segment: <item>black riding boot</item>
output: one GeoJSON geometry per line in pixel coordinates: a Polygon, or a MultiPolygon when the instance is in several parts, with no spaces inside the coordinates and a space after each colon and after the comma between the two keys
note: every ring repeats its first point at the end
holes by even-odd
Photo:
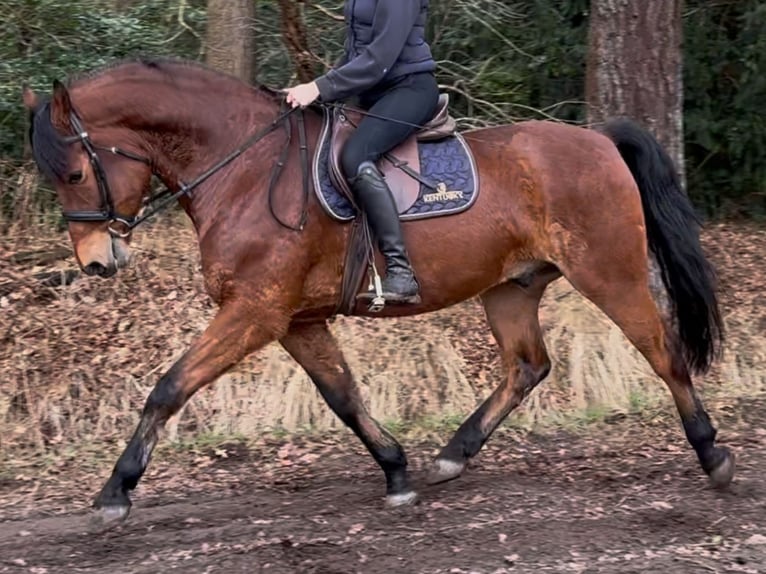
{"type": "Polygon", "coordinates": [[[402,234],[398,211],[392,194],[382,175],[372,162],[366,161],[359,165],[356,177],[349,182],[356,201],[365,214],[371,230],[385,259],[386,271],[382,283],[383,296],[387,301],[406,303],[420,303],[419,286],[414,276],[408,257],[402,234]]]}

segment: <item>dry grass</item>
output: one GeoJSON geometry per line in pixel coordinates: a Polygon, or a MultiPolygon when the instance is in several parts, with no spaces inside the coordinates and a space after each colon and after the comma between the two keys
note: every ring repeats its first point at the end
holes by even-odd
{"type": "MultiPolygon", "coordinates": [[[[41,292],[23,280],[37,269],[19,269],[3,262],[3,275],[22,278],[20,287],[0,300],[0,454],[10,455],[25,450],[49,452],[83,443],[121,444],[131,433],[144,399],[162,372],[176,360],[215,312],[203,292],[194,237],[187,224],[168,219],[143,229],[137,239],[137,262],[114,280],[82,279],[70,286],[41,292]]],[[[446,421],[454,427],[500,382],[501,368],[479,305],[472,301],[425,317],[383,321],[341,318],[332,325],[374,417],[390,424],[422,422],[421,428],[434,428],[433,421],[446,421]]],[[[602,417],[607,414],[673,408],[668,391],[618,329],[564,281],[558,281],[547,292],[541,312],[546,342],[555,365],[551,375],[510,419],[509,423],[532,428],[602,417]]],[[[209,434],[252,437],[264,432],[342,428],[305,375],[278,345],[271,345],[201,392],[167,425],[170,440],[188,440],[209,434]]],[[[705,380],[697,382],[706,395],[739,396],[762,392],[766,386],[765,337],[753,326],[728,313],[729,343],[724,359],[705,380]]],[[[0,245],[4,262],[11,250],[29,248],[29,240],[16,236],[0,245]]],[[[35,240],[48,246],[66,244],[66,236],[35,240]]]]}

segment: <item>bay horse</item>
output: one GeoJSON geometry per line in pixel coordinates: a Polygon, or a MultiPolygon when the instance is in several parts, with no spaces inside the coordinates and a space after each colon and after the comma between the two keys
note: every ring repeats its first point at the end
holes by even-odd
{"type": "MultiPolygon", "coordinates": [[[[36,165],[56,188],[79,266],[87,275],[111,276],[128,262],[131,235],[150,190],[153,174],[169,188],[163,202],[178,200],[196,229],[206,290],[219,309],[205,331],[158,381],[146,399],[138,426],[94,502],[95,518],[104,528],[128,517],[131,491],[138,486],[165,422],[197,392],[252,353],[277,340],[303,368],[335,414],[357,435],[385,474],[387,505],[406,505],[416,500],[402,446],[367,412],[354,379],[327,324],[337,313],[352,226],[331,218],[317,193],[307,195],[306,158],[315,151],[326,124],[322,106],[284,112],[282,93],[246,83],[193,62],[165,59],[138,59],[118,63],[63,84],[54,80],[52,95],[40,96],[25,86],[23,99],[31,117],[31,142],[36,165]],[[287,136],[295,127],[302,129],[299,141],[287,136]]],[[[507,377],[461,425],[432,463],[426,482],[434,484],[457,478],[496,428],[547,375],[551,367],[538,320],[538,306],[548,284],[563,276],[615,323],[669,387],[689,443],[714,487],[727,487],[734,475],[734,455],[715,441],[717,432],[693,387],[691,375],[706,373],[719,354],[724,338],[713,269],[699,243],[700,224],[665,151],[650,133],[628,119],[613,119],[597,130],[550,121],[527,121],[460,132],[471,151],[481,190],[469,209],[439,217],[403,222],[405,237],[421,288],[422,301],[414,306],[355,307],[348,314],[379,318],[423,314],[479,296],[506,366],[507,377]],[[656,261],[669,304],[661,306],[649,272],[656,261]]]]}

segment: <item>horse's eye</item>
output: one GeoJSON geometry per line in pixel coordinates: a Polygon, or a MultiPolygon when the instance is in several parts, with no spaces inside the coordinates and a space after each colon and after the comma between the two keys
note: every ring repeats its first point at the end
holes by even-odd
{"type": "Polygon", "coordinates": [[[71,186],[72,185],[80,183],[83,179],[83,175],[82,171],[75,171],[70,174],[68,178],[68,182],[71,186]]]}

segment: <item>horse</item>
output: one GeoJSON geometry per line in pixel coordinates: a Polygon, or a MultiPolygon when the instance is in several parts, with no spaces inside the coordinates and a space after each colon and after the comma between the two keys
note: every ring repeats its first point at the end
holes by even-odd
{"type": "MultiPolygon", "coordinates": [[[[192,61],[162,58],[126,59],[64,82],[54,80],[51,94],[39,94],[24,85],[22,98],[31,118],[30,137],[35,166],[56,189],[78,265],[85,274],[109,278],[129,262],[132,233],[136,225],[165,205],[180,205],[196,229],[206,292],[218,307],[213,319],[179,359],[160,377],[146,398],[135,430],[93,503],[92,519],[106,529],[128,518],[132,491],[138,486],[165,422],[199,391],[248,355],[277,341],[304,370],[337,417],[354,432],[383,471],[387,508],[417,502],[404,450],[395,437],[370,415],[329,324],[339,313],[378,319],[416,315],[443,309],[475,297],[480,300],[507,374],[453,434],[427,469],[426,485],[457,479],[499,425],[548,374],[551,366],[538,317],[540,301],[549,283],[563,277],[613,321],[669,388],[686,436],[712,486],[725,489],[734,477],[735,457],[729,448],[716,444],[716,431],[693,385],[692,376],[705,374],[720,356],[725,335],[717,298],[716,273],[699,242],[701,223],[679,181],[672,160],[654,136],[628,118],[614,118],[595,128],[539,119],[452,132],[444,141],[409,141],[422,148],[465,142],[474,178],[457,190],[440,180],[439,168],[412,170],[422,181],[441,181],[435,193],[419,193],[419,201],[455,201],[465,189],[474,192],[468,203],[435,215],[400,211],[407,245],[421,289],[421,301],[413,305],[366,305],[358,283],[347,279],[353,252],[365,254],[356,224],[363,216],[335,217],[318,190],[317,170],[328,167],[324,155],[330,103],[286,110],[282,91],[245,82],[192,61]],[[155,175],[167,188],[160,197],[150,195],[155,175]],[[339,306],[345,289],[352,292],[351,305],[339,306]]],[[[381,258],[367,240],[371,270],[381,258]]]]}

